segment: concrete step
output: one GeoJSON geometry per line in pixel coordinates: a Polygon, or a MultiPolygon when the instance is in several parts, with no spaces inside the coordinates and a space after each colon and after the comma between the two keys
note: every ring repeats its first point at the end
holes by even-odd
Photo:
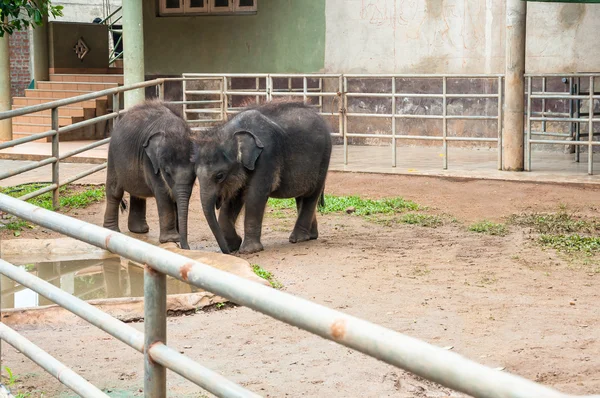
{"type": "Polygon", "coordinates": [[[36,90],[45,90],[72,91],[80,91],[91,92],[114,88],[118,87],[120,84],[111,82],[109,83],[102,83],[90,82],[86,83],[78,82],[50,81],[42,81],[36,83],[36,90]]]}
{"type": "MultiPolygon", "coordinates": [[[[76,117],[83,117],[87,120],[96,116],[96,108],[71,107],[59,107],[58,112],[60,117],[64,116],[65,117],[73,116],[76,117]]],[[[32,116],[51,116],[51,110],[46,110],[28,114],[32,116]]],[[[13,105],[11,109],[19,109],[25,107],[25,105],[13,105]]]]}
{"type": "MultiPolygon", "coordinates": [[[[28,106],[42,104],[58,100],[55,98],[29,97],[16,97],[12,99],[14,105],[19,105],[28,106]]],[[[71,105],[72,107],[95,108],[97,107],[97,103],[103,103],[106,108],[108,100],[103,98],[103,99],[90,100],[76,103],[71,105]]]]}
{"type": "Polygon", "coordinates": [[[123,75],[113,74],[115,75],[107,74],[50,74],[50,81],[71,82],[76,82],[89,83],[93,82],[100,83],[117,83],[121,85],[124,85],[123,75]]]}
{"type": "MultiPolygon", "coordinates": [[[[90,126],[85,126],[72,131],[64,132],[60,132],[60,141],[87,140],[95,140],[105,138],[102,131],[96,129],[96,125],[88,125],[90,126]]],[[[29,135],[42,133],[51,130],[51,125],[47,124],[21,123],[13,123],[13,136],[20,135],[27,136],[29,135]]],[[[42,142],[51,142],[51,137],[40,140],[35,140],[42,142]]]]}

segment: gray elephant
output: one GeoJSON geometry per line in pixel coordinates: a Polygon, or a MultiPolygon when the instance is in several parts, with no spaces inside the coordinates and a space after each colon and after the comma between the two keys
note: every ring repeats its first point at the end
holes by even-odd
{"type": "Polygon", "coordinates": [[[146,219],[146,198],[155,197],[158,209],[160,229],[160,242],[179,242],[182,248],[189,249],[187,234],[188,205],[195,180],[194,165],[190,160],[193,147],[191,130],[183,119],[160,101],[147,101],[128,110],[115,126],[109,146],[106,185],[107,204],[104,219],[104,227],[119,232],[118,214],[119,206],[125,211],[126,205],[123,199],[124,191],[130,193],[130,206],[128,222],[128,230],[137,233],[147,233],[149,229],[146,219]]]}
{"type": "Polygon", "coordinates": [[[237,250],[241,253],[252,253],[264,250],[260,240],[264,213],[268,198],[296,198],[298,217],[289,241],[293,243],[316,239],[318,235],[316,212],[318,201],[323,199],[324,186],[329,165],[332,147],[330,131],[326,123],[313,109],[301,103],[279,102],[246,109],[227,122],[199,136],[195,148],[194,160],[200,187],[202,208],[208,223],[223,253],[229,253],[237,250]],[[243,243],[235,228],[236,219],[245,204],[244,237],[243,243]],[[217,223],[215,208],[220,209],[217,223]]]}

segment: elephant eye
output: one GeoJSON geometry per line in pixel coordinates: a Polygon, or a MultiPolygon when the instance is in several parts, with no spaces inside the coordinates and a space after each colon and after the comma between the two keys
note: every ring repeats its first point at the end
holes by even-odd
{"type": "Polygon", "coordinates": [[[222,181],[224,177],[224,173],[220,172],[215,175],[215,180],[218,182],[222,181]]]}

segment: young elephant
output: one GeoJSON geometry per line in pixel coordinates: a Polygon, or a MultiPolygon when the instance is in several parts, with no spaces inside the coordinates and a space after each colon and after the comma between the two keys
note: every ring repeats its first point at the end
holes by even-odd
{"type": "Polygon", "coordinates": [[[260,241],[263,217],[268,198],[296,198],[298,217],[289,241],[294,243],[318,238],[316,214],[317,203],[322,197],[332,149],[332,144],[328,126],[320,116],[309,107],[301,103],[273,103],[242,111],[226,123],[202,135],[195,149],[196,172],[200,184],[201,202],[206,219],[223,253],[229,253],[237,250],[241,253],[254,253],[264,249],[260,241]],[[245,204],[244,242],[235,230],[235,221],[245,204]],[[220,209],[218,223],[215,214],[215,208],[220,209]]]}
{"type": "Polygon", "coordinates": [[[128,222],[128,230],[137,233],[146,233],[149,229],[146,219],[146,198],[155,197],[158,207],[160,230],[160,242],[179,242],[182,248],[189,249],[187,234],[188,205],[195,180],[194,165],[190,160],[192,149],[192,134],[186,122],[161,102],[157,101],[150,101],[133,107],[117,122],[110,143],[108,157],[106,189],[107,204],[104,219],[104,227],[119,232],[118,217],[119,204],[125,210],[125,203],[122,199],[125,191],[129,192],[131,200],[128,222]]]}

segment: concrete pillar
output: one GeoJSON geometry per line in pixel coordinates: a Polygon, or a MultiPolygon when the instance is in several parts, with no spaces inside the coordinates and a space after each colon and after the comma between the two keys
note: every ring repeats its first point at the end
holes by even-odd
{"type": "MultiPolygon", "coordinates": [[[[48,34],[48,15],[43,15],[43,24],[40,26],[36,25],[32,30],[32,56],[33,78],[36,83],[40,81],[49,81],[49,58],[48,47],[49,43],[48,34]]],[[[35,1],[39,5],[39,0],[35,1]]]]}
{"type": "MultiPolygon", "coordinates": [[[[6,32],[0,40],[0,112],[11,110],[11,90],[10,67],[10,57],[9,36],[6,32]]],[[[10,119],[0,120],[0,141],[8,141],[12,140],[12,120],[10,119]]]]}
{"type": "MultiPolygon", "coordinates": [[[[124,62],[124,84],[128,85],[143,82],[145,79],[144,56],[143,14],[143,0],[128,0],[123,2],[123,7],[122,11],[123,17],[123,47],[124,51],[123,56],[124,62]]],[[[126,109],[145,100],[145,89],[136,89],[138,90],[126,91],[124,97],[126,109]]]]}
{"type": "Polygon", "coordinates": [[[526,45],[526,20],[527,2],[522,0],[506,0],[506,47],[505,70],[505,89],[503,129],[503,169],[509,171],[522,171],[524,167],[524,84],[526,45]]]}

